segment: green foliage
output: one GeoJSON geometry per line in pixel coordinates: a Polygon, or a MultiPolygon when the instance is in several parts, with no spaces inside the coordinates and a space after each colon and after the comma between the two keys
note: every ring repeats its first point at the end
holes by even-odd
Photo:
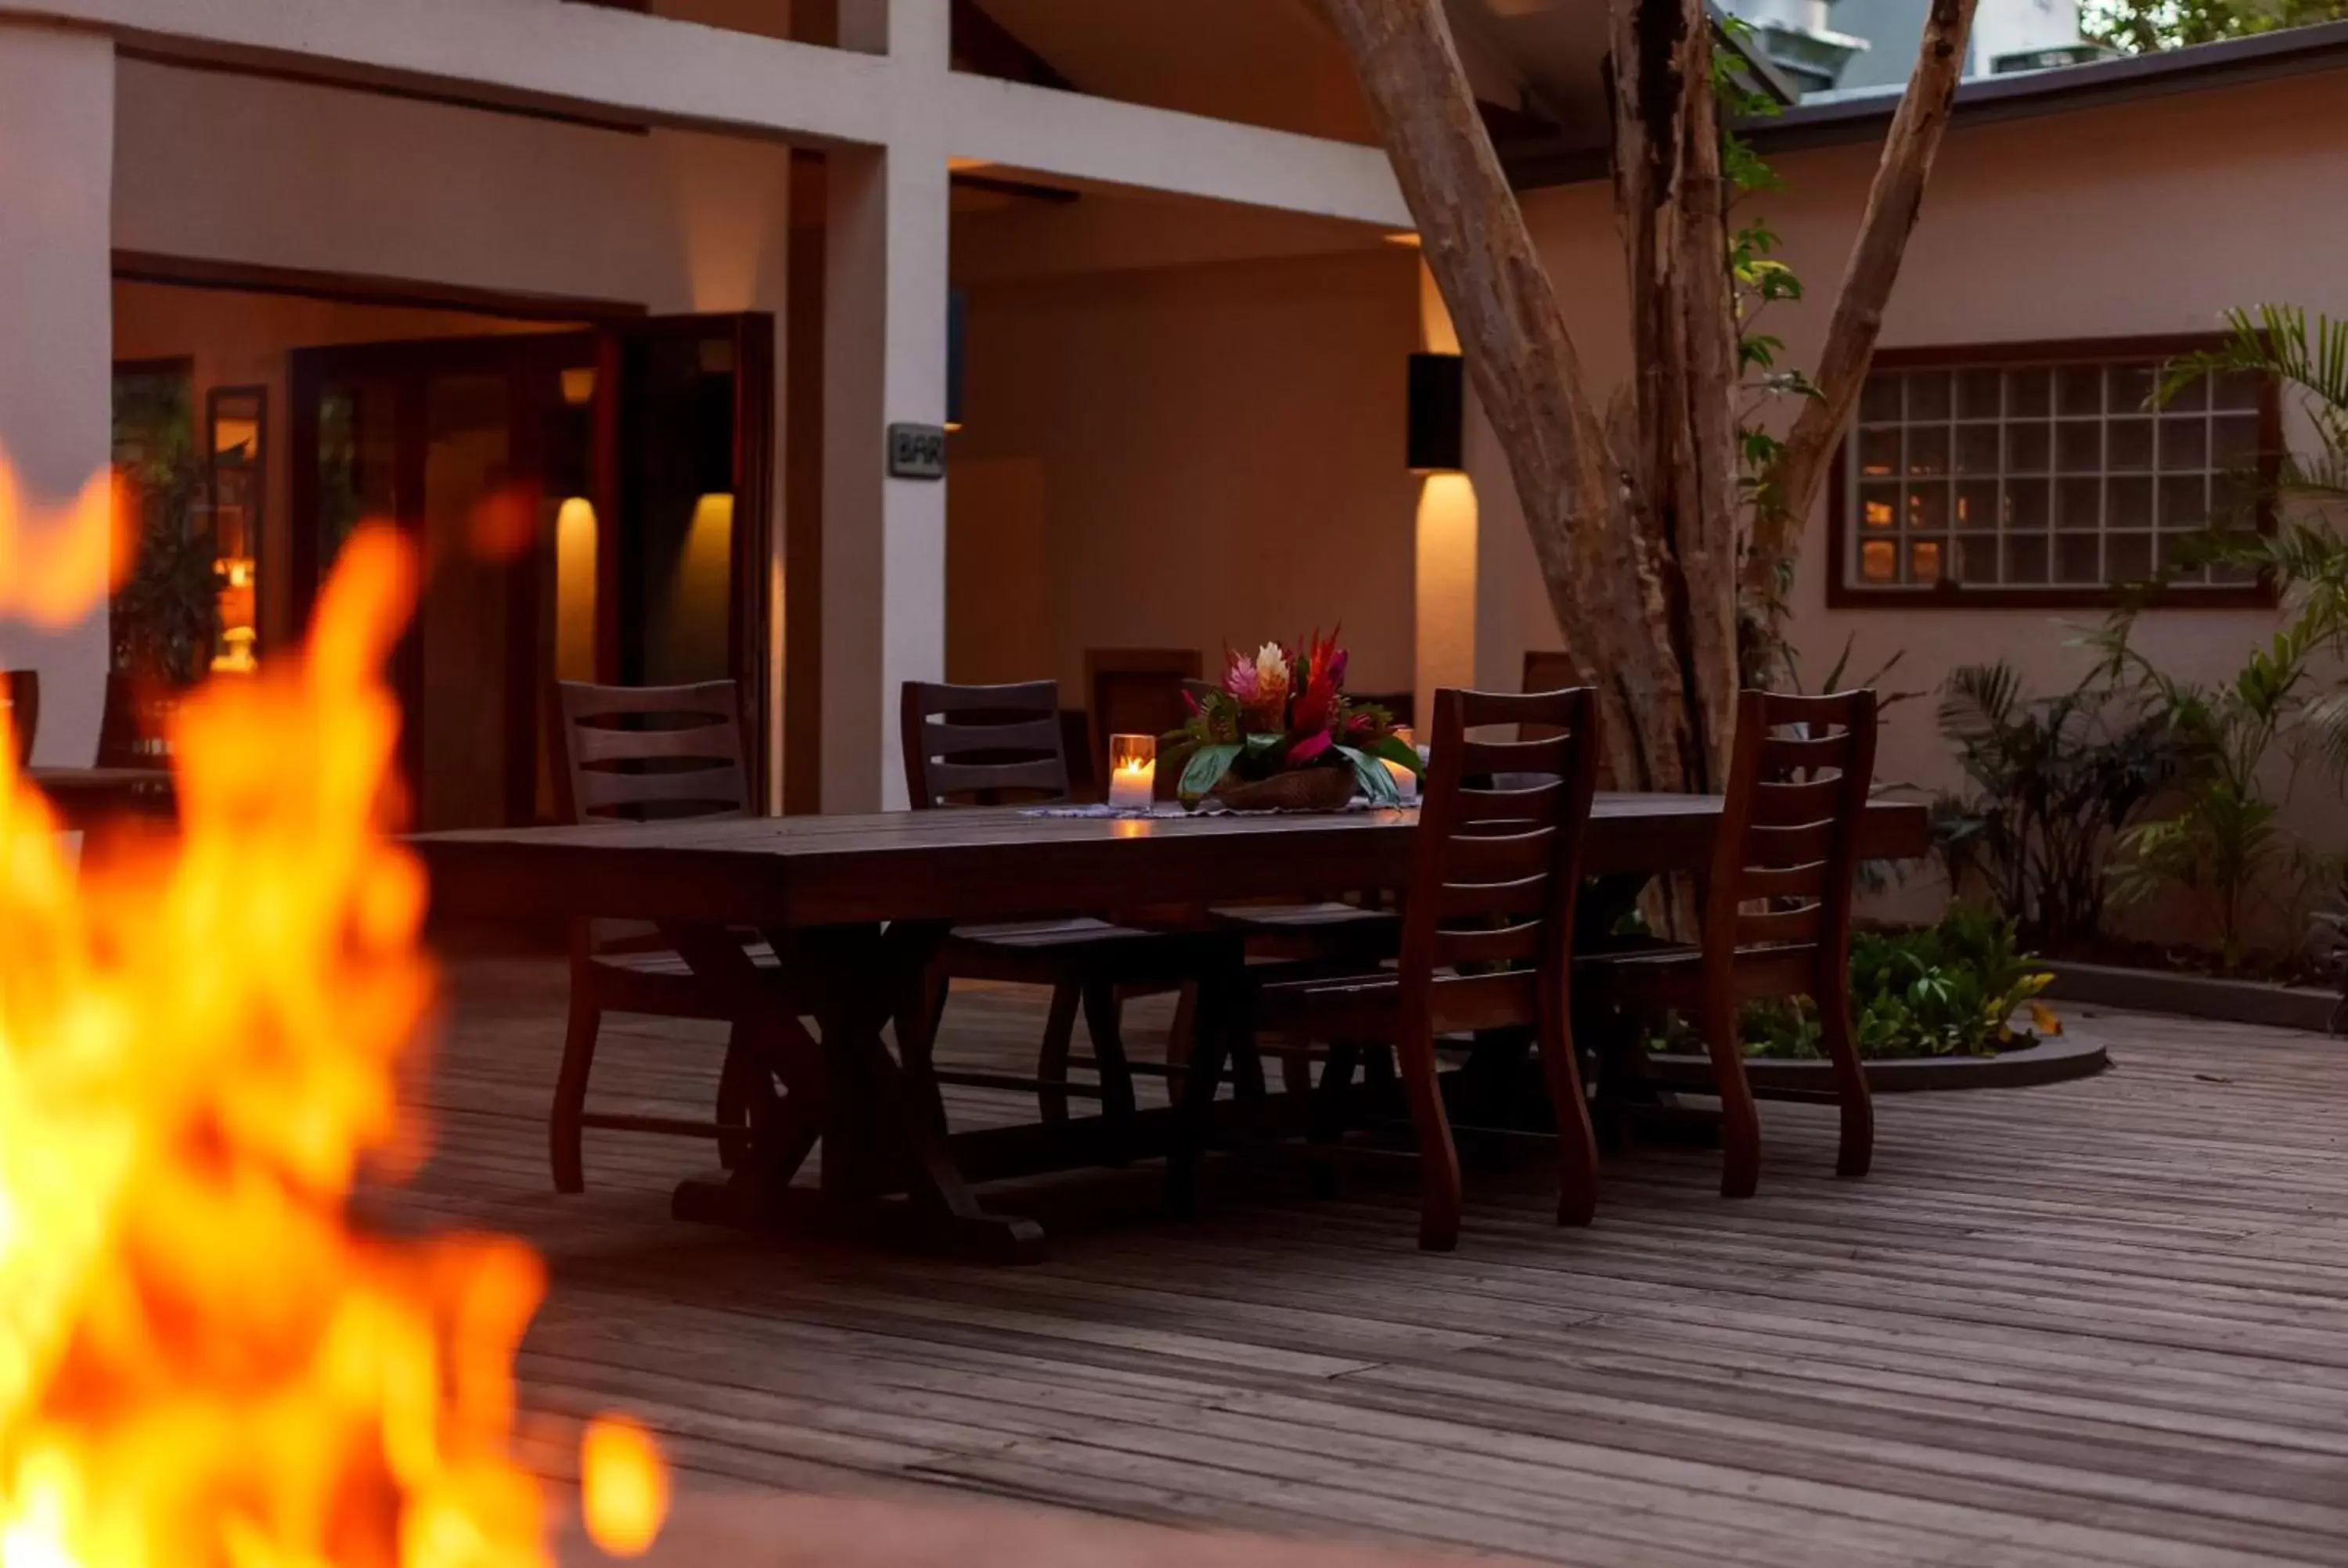
{"type": "Polygon", "coordinates": [[[121,378],[115,395],[114,443],[118,466],[137,506],[138,535],[132,569],[113,600],[114,657],[118,668],[176,686],[192,685],[208,669],[220,632],[218,577],[212,539],[193,526],[194,505],[203,481],[186,376],[131,375],[121,378]]]}
{"type": "Polygon", "coordinates": [[[2083,36],[2130,54],[2142,54],[2348,18],[2348,0],[2086,0],[2081,10],[2080,23],[2083,36]]]}
{"type": "Polygon", "coordinates": [[[2318,442],[2312,454],[2277,456],[2274,478],[2250,473],[2241,487],[2263,508],[2290,509],[2290,518],[2270,534],[2252,518],[2222,518],[2186,550],[2177,570],[2213,564],[2278,584],[2287,610],[2287,623],[2263,645],[2253,645],[2232,680],[2206,686],[2170,679],[2135,644],[2134,632],[2147,599],[2125,606],[2093,639],[2116,679],[2133,681],[2141,700],[2175,734],[2179,764],[2167,816],[2134,826],[2124,837],[2132,857],[2115,878],[2116,890],[2136,899],[2175,886],[2204,904],[2219,934],[2220,964],[2239,968],[2249,957],[2259,911],[2275,899],[2300,909],[2326,864],[2284,829],[2281,812],[2306,763],[2319,760],[2335,794],[2348,771],[2348,683],[2337,672],[2348,651],[2348,539],[2340,528],[2348,497],[2348,324],[2291,307],[2270,305],[2228,313],[2231,334],[2224,347],[2172,364],[2156,401],[2163,402],[2206,376],[2238,373],[2268,376],[2292,390],[2318,442]]]}
{"type": "MultiPolygon", "coordinates": [[[[1855,935],[1849,961],[1854,1034],[1861,1057],[1871,1060],[1991,1054],[2059,1030],[2060,1024],[2037,999],[2052,979],[2034,955],[2024,949],[2013,920],[1983,908],[1957,904],[1933,927],[1919,930],[1855,935]]],[[[1812,1061],[1824,1055],[1816,1005],[1804,1000],[1748,1005],[1742,1020],[1747,1056],[1812,1061]]],[[[1664,1039],[1666,1049],[1684,1051],[1702,1050],[1684,1021],[1664,1039]]]]}
{"type": "Polygon", "coordinates": [[[2094,677],[2068,692],[2035,700],[2024,697],[2016,671],[2002,661],[1952,671],[1945,686],[1939,722],[1967,780],[1966,791],[1937,799],[1933,812],[1937,847],[1955,890],[1982,889],[2034,940],[2062,951],[2091,941],[2102,931],[2115,840],[2128,831],[2176,772],[2171,735],[2164,719],[2130,704],[2110,681],[2094,677]]]}

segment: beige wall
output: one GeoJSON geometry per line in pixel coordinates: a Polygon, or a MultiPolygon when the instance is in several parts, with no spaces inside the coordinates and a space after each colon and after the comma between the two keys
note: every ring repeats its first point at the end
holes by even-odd
{"type": "MultiPolygon", "coordinates": [[[[1884,346],[1920,346],[2211,331],[2225,306],[2279,299],[2348,315],[2348,209],[2325,196],[2348,182],[2348,72],[2331,72],[2230,90],[2168,96],[2135,104],[1952,130],[1886,319],[1884,346]]],[[[1849,637],[1860,671],[1903,650],[1907,656],[1889,685],[1935,690],[1952,667],[2003,655],[2042,691],[2070,683],[2086,668],[2086,655],[2069,645],[2085,612],[1914,609],[1828,610],[1823,507],[1807,532],[1792,630],[1812,680],[1821,677],[1849,637]]],[[[1785,255],[1812,290],[1805,305],[1772,313],[1792,364],[1812,364],[1877,155],[1868,144],[1784,155],[1774,160],[1790,189],[1753,202],[1785,238],[1785,255]]],[[[1608,192],[1601,183],[1537,193],[1526,205],[1574,335],[1596,380],[1612,385],[1627,372],[1622,280],[1608,192]]],[[[1471,443],[1483,505],[1479,667],[1486,682],[1513,682],[1525,647],[1555,644],[1555,631],[1505,466],[1485,432],[1471,443]]],[[[2196,679],[2222,679],[2275,621],[2266,611],[2166,611],[2147,618],[2143,641],[2170,671],[2196,679]]],[[[1930,701],[1897,709],[1883,735],[1881,776],[1934,788],[1953,783],[1953,768],[1934,729],[1930,701]]],[[[2297,807],[2303,825],[2337,830],[2339,802],[2306,798],[2297,807]]]]}
{"type": "Polygon", "coordinates": [[[1404,365],[1418,332],[1415,255],[1388,247],[1357,254],[1114,273],[978,287],[970,293],[967,425],[955,439],[950,507],[949,676],[959,681],[1057,677],[1076,704],[1086,647],[1197,647],[1211,665],[1223,645],[1293,638],[1343,621],[1356,689],[1408,689],[1413,680],[1413,536],[1416,483],[1404,467],[1404,365]]]}

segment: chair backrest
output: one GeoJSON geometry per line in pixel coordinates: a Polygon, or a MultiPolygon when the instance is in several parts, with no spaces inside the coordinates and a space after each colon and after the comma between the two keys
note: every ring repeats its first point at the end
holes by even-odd
{"type": "Polygon", "coordinates": [[[14,759],[19,769],[29,765],[38,725],[40,689],[38,672],[30,671],[0,671],[0,711],[5,713],[14,744],[14,759]]]}
{"type": "Polygon", "coordinates": [[[1437,690],[1404,929],[1400,968],[1406,1011],[1424,1004],[1430,1027],[1439,1031],[1539,1022],[1545,1045],[1562,1044],[1574,909],[1601,740],[1594,692],[1583,688],[1528,695],[1437,690]],[[1472,739],[1471,731],[1539,726],[1544,739],[1472,739]],[[1506,789],[1485,782],[1506,778],[1506,789]]]}
{"type": "Polygon", "coordinates": [[[737,685],[730,680],[673,687],[610,687],[567,682],[558,683],[553,717],[557,728],[555,782],[558,812],[569,821],[641,820],[754,815],[737,685]]]}
{"type": "Polygon", "coordinates": [[[1096,780],[1108,779],[1107,754],[1112,735],[1121,733],[1162,735],[1182,725],[1187,711],[1181,696],[1185,680],[1197,680],[1202,673],[1202,657],[1196,649],[1088,649],[1086,652],[1086,693],[1092,725],[1088,750],[1096,780]]]}
{"type": "Polygon", "coordinates": [[[1706,890],[1703,933],[1707,963],[1726,964],[1739,948],[1782,948],[1789,958],[1807,949],[1838,968],[1848,958],[1859,829],[1869,798],[1877,742],[1877,697],[1871,690],[1805,697],[1749,690],[1741,692],[1722,824],[1706,890]]]}
{"type": "Polygon", "coordinates": [[[907,682],[901,691],[901,724],[909,797],[914,808],[1061,801],[1069,797],[1069,771],[1064,746],[1056,681],[996,685],[959,685],[907,682]]]}
{"type": "Polygon", "coordinates": [[[178,694],[119,671],[108,671],[103,693],[100,727],[94,764],[105,768],[165,768],[171,763],[169,726],[179,703],[178,694]]]}

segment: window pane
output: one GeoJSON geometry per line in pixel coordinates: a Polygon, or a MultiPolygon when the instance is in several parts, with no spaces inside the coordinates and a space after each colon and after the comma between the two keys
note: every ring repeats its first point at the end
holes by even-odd
{"type": "Polygon", "coordinates": [[[1897,426],[1872,426],[1860,429],[1859,442],[1859,459],[1861,473],[1870,477],[1892,477],[1898,473],[1900,462],[1900,433],[1897,426]]]}
{"type": "Polygon", "coordinates": [[[2048,579],[2048,540],[2044,535],[2034,536],[2009,536],[2003,541],[2004,580],[2018,585],[2044,584],[2048,579]]]}
{"type": "Polygon", "coordinates": [[[2065,415],[2093,415],[2103,412],[2103,368],[2100,364],[2060,366],[2056,373],[2057,412],[2065,415]]]}
{"type": "Polygon", "coordinates": [[[2106,538],[2106,574],[2108,580],[2116,584],[2134,584],[2148,580],[2152,575],[2152,535],[2138,533],[2115,533],[2106,538]]]}
{"type": "Polygon", "coordinates": [[[2055,426],[2057,468],[2064,473],[2100,473],[2103,467],[2103,427],[2099,422],[2065,422],[2055,426]]]}
{"type": "Polygon", "coordinates": [[[2163,530],[2198,529],[2205,527],[2209,518],[2206,481],[2201,476],[2166,477],[2159,481],[2158,524],[2163,530]]]}
{"type": "Polygon", "coordinates": [[[2008,481],[2006,487],[2007,526],[2012,531],[2043,533],[2050,527],[2052,513],[2050,485],[2044,480],[2008,481]]]}
{"type": "Polygon", "coordinates": [[[2157,367],[2147,364],[2109,366],[2108,399],[2110,410],[2115,413],[2127,413],[2147,409],[2157,388],[2158,379],[2157,367]]]}
{"type": "Polygon", "coordinates": [[[1897,422],[1902,417],[1901,376],[1896,372],[1876,372],[1869,375],[1863,388],[1861,402],[1861,419],[1868,422],[1897,422]]]}
{"type": "Polygon", "coordinates": [[[1859,563],[1861,579],[1868,583],[1887,584],[1897,580],[1897,547],[1892,541],[1885,539],[1869,539],[1861,543],[1859,563]]]}
{"type": "Polygon", "coordinates": [[[2154,526],[2154,481],[2149,477],[2112,477],[2106,482],[2106,503],[2107,526],[2116,529],[2148,529],[2154,526]]]}
{"type": "Polygon", "coordinates": [[[1936,584],[1941,579],[1945,548],[1944,542],[1938,539],[1917,539],[1911,541],[1910,547],[1910,582],[1916,584],[1936,584]]]}
{"type": "Polygon", "coordinates": [[[1941,475],[1949,472],[1950,452],[1950,432],[1945,426],[1910,427],[1906,435],[1906,458],[1908,472],[1912,475],[1941,475]]]}
{"type": "Polygon", "coordinates": [[[1945,421],[1950,417],[1952,405],[1950,372],[1943,370],[1910,372],[1907,377],[1907,400],[1906,417],[1910,424],[1945,421]]]}
{"type": "Polygon", "coordinates": [[[2107,466],[2113,471],[2143,471],[2152,468],[2154,442],[2153,421],[2143,418],[2115,418],[2107,424],[2107,466]]]}
{"type": "Polygon", "coordinates": [[[1860,517],[1863,527],[1874,529],[1889,529],[1896,526],[1900,487],[1895,484],[1866,484],[1861,486],[1860,517]]]}
{"type": "Polygon", "coordinates": [[[2009,369],[2006,373],[2006,418],[2045,417],[2052,410],[2048,369],[2043,367],[2009,369]]]}
{"type": "Polygon", "coordinates": [[[2260,448],[2260,418],[2254,415],[2226,415],[2216,417],[2212,423],[2212,447],[2214,466],[2224,468],[2247,467],[2258,459],[2260,448]]]}
{"type": "Polygon", "coordinates": [[[1962,425],[1956,427],[1954,451],[1956,471],[1961,474],[1995,475],[2000,467],[2000,433],[1996,425],[1962,425]]]}
{"type": "Polygon", "coordinates": [[[2058,535],[2056,538],[2055,580],[2065,585],[2099,585],[2103,583],[2100,556],[2100,537],[2096,535],[2058,535]]]}
{"type": "Polygon", "coordinates": [[[2207,569],[2184,569],[2182,563],[2186,560],[2193,536],[2183,534],[2157,535],[2157,557],[2162,571],[2171,574],[2173,581],[2188,584],[2207,581],[2207,569]]]}
{"type": "Polygon", "coordinates": [[[1996,419],[2001,413],[2002,374],[1993,368],[1960,371],[1957,381],[1957,415],[1962,419],[1996,419]]]}
{"type": "Polygon", "coordinates": [[[1950,500],[1949,488],[1945,482],[1910,485],[1907,494],[1907,526],[1913,532],[1944,532],[1949,525],[1950,500]]]}
{"type": "Polygon", "coordinates": [[[1951,574],[1960,583],[1994,586],[2001,581],[1998,541],[1992,538],[1959,538],[1953,542],[1951,574]]]}
{"type": "Polygon", "coordinates": [[[2058,531],[2071,533],[2099,530],[2102,518],[2101,481],[2094,478],[2063,479],[2057,482],[2055,526],[2058,531]]]}
{"type": "Polygon", "coordinates": [[[2050,467],[2051,435],[2050,427],[2042,424],[2008,425],[2006,432],[2006,472],[2011,473],[2044,473],[2050,467]]]}
{"type": "Polygon", "coordinates": [[[2167,417],[2159,421],[2158,466],[2164,473],[2205,469],[2209,465],[2209,445],[2207,422],[2198,415],[2180,417],[2167,417]]]}
{"type": "Polygon", "coordinates": [[[2212,405],[2221,410],[2256,410],[2260,405],[2263,377],[2254,372],[2230,371],[2220,374],[2216,379],[2213,390],[2212,405]]]}
{"type": "Polygon", "coordinates": [[[2000,486],[1994,479],[1960,481],[1956,487],[1956,526],[1960,530],[1973,532],[1996,531],[2000,518],[2000,486]]]}
{"type": "Polygon", "coordinates": [[[2231,528],[2250,527],[2255,524],[2260,481],[2248,472],[2230,472],[2214,476],[2211,482],[2212,491],[2209,516],[2213,524],[2231,528]]]}

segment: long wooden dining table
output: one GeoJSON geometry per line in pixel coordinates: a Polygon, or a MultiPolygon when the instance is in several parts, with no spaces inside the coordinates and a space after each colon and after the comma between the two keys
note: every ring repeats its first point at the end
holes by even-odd
{"type": "MultiPolygon", "coordinates": [[[[1334,888],[1399,892],[1408,882],[1416,814],[1408,809],[1312,815],[1119,817],[1045,815],[1007,807],[929,812],[599,825],[422,834],[409,840],[430,875],[436,911],[469,918],[596,917],[655,922],[698,976],[757,1001],[746,1027],[783,1091],[754,1125],[729,1176],[681,1184],[673,1207],[682,1216],[759,1225],[808,1221],[860,1234],[911,1227],[964,1252],[1004,1262],[1040,1258],[1045,1238],[1033,1220],[989,1212],[974,1190],[983,1182],[1167,1153],[1175,1129],[1173,1108],[951,1132],[933,1076],[922,979],[952,927],[1133,908],[1316,897],[1334,888]],[[760,931],[781,958],[780,981],[754,973],[739,932],[760,931]],[[819,1143],[820,1184],[811,1190],[792,1181],[819,1143]]],[[[1590,877],[1696,871],[1707,863],[1722,806],[1716,796],[1601,794],[1596,803],[1581,869],[1590,877]]],[[[1920,858],[1931,844],[1924,807],[1884,801],[1868,809],[1861,854],[1878,861],[1920,858]]],[[[1246,986],[1236,940],[1221,969],[1201,976],[1198,1029],[1232,1028],[1246,986]]]]}

